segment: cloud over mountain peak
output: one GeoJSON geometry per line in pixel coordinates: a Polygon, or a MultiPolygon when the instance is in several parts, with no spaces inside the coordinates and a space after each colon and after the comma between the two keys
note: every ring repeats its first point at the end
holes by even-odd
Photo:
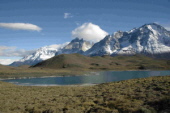
{"type": "Polygon", "coordinates": [[[72,31],[72,36],[75,38],[76,37],[84,39],[90,41],[97,42],[104,38],[107,34],[108,36],[108,33],[100,28],[99,26],[92,23],[84,23],[84,24],[78,27],[72,31]]]}

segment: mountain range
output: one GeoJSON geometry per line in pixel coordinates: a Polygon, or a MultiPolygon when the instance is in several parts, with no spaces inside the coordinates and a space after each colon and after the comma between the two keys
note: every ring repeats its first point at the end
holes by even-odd
{"type": "Polygon", "coordinates": [[[170,32],[166,30],[166,29],[159,25],[154,23],[150,23],[152,24],[146,24],[136,29],[133,29],[127,32],[124,32],[120,31],[116,32],[112,35],[109,35],[99,42],[95,43],[94,46],[87,51],[86,50],[85,55],[95,56],[99,56],[107,54],[108,55],[132,55],[136,54],[153,55],[157,55],[161,54],[170,53],[170,32]]]}
{"type": "Polygon", "coordinates": [[[34,65],[42,61],[50,58],[54,56],[55,56],[56,52],[57,52],[69,43],[64,43],[66,44],[63,44],[55,46],[54,45],[46,46],[39,48],[38,50],[31,54],[24,57],[18,61],[14,62],[11,64],[10,65],[10,66],[14,66],[29,65],[34,65]]]}
{"type": "Polygon", "coordinates": [[[76,38],[74,39],[67,45],[58,51],[57,50],[56,55],[63,54],[68,54],[77,53],[82,54],[86,51],[90,49],[93,45],[94,44],[88,41],[83,40],[83,39],[76,38]]]}
{"type": "Polygon", "coordinates": [[[11,65],[10,63],[10,66],[14,66],[29,65],[34,65],[40,62],[48,59],[57,55],[62,54],[66,54],[77,53],[82,54],[86,51],[93,46],[93,43],[92,43],[88,41],[83,40],[83,39],[76,38],[74,39],[69,43],[62,44],[57,46],[57,47],[52,46],[48,46],[42,47],[32,54],[27,56],[26,56],[20,60],[12,63],[11,65]]]}
{"type": "Polygon", "coordinates": [[[131,55],[140,54],[157,58],[163,58],[170,59],[170,31],[167,30],[163,27],[155,23],[149,23],[151,24],[146,24],[138,28],[132,29],[133,30],[122,32],[124,31],[118,31],[112,34],[113,35],[108,35],[101,40],[99,42],[95,43],[90,42],[83,39],[76,38],[74,39],[69,43],[56,48],[54,48],[47,46],[43,47],[39,49],[34,53],[23,58],[22,59],[11,64],[11,66],[30,65],[34,65],[42,61],[50,58],[60,54],[66,54],[77,53],[88,56],[99,56],[108,55],[112,56],[121,55],[131,55]]]}

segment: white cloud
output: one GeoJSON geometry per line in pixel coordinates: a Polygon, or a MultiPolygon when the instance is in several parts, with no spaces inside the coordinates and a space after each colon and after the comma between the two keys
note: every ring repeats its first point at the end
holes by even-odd
{"type": "Polygon", "coordinates": [[[108,36],[108,33],[100,28],[99,26],[91,23],[84,23],[84,24],[77,28],[72,31],[72,35],[75,39],[75,37],[82,38],[86,40],[93,41],[93,42],[97,42],[104,38],[107,34],[108,36]]]}
{"type": "Polygon", "coordinates": [[[0,46],[0,56],[11,57],[12,56],[23,57],[32,53],[36,51],[34,50],[30,50],[18,49],[15,47],[4,46],[0,46]]]}
{"type": "Polygon", "coordinates": [[[62,48],[68,44],[70,43],[68,42],[61,44],[56,44],[50,45],[47,47],[54,48],[57,50],[61,48],[62,48]]]}
{"type": "Polygon", "coordinates": [[[64,19],[71,18],[74,16],[70,13],[64,13],[64,19]]]}
{"type": "Polygon", "coordinates": [[[27,23],[0,23],[0,27],[2,28],[6,28],[16,30],[23,30],[36,31],[40,31],[43,29],[38,26],[33,24],[27,23]]]}
{"type": "Polygon", "coordinates": [[[14,62],[14,61],[18,61],[18,59],[0,59],[0,64],[4,65],[8,65],[14,62]]]}
{"type": "Polygon", "coordinates": [[[20,60],[18,59],[10,59],[10,57],[19,57],[23,57],[27,55],[32,54],[34,51],[35,53],[35,50],[31,50],[17,49],[16,47],[8,46],[0,46],[0,56],[3,57],[9,57],[8,59],[2,59],[4,58],[0,59],[0,64],[7,65],[8,65],[15,61],[20,60]]]}
{"type": "MultiPolygon", "coordinates": [[[[31,54],[37,51],[35,50],[31,50],[17,49],[16,47],[8,46],[0,46],[0,56],[3,57],[7,58],[8,59],[0,58],[0,64],[4,65],[8,65],[14,62],[14,61],[18,61],[20,58],[21,56],[21,58],[31,54]],[[17,59],[11,59],[14,57],[20,57],[17,59]]],[[[62,48],[68,44],[70,42],[65,42],[67,43],[59,44],[55,44],[47,46],[44,47],[49,48],[51,48],[56,50],[60,50],[58,49],[62,48]]]]}

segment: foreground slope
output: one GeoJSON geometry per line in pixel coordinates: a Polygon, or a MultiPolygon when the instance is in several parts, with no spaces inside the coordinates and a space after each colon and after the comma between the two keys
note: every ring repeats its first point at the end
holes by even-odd
{"type": "Polygon", "coordinates": [[[13,85],[8,83],[0,82],[0,112],[5,113],[168,113],[170,110],[170,106],[169,102],[170,98],[169,91],[170,93],[170,76],[163,76],[159,77],[154,77],[138,79],[129,80],[117,82],[109,83],[102,84],[94,86],[67,86],[35,87],[19,86],[13,85]]]}

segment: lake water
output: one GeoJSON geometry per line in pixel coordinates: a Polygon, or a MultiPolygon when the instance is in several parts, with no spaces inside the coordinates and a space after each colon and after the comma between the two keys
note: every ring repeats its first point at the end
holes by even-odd
{"type": "Polygon", "coordinates": [[[170,75],[170,70],[166,71],[110,71],[96,72],[92,72],[87,75],[79,76],[73,76],[55,77],[49,77],[35,78],[17,79],[12,79],[4,80],[2,81],[13,83],[18,85],[35,86],[44,86],[61,85],[84,85],[97,84],[110,82],[117,81],[125,80],[130,79],[139,78],[143,78],[153,76],[161,76],[170,75]]]}

